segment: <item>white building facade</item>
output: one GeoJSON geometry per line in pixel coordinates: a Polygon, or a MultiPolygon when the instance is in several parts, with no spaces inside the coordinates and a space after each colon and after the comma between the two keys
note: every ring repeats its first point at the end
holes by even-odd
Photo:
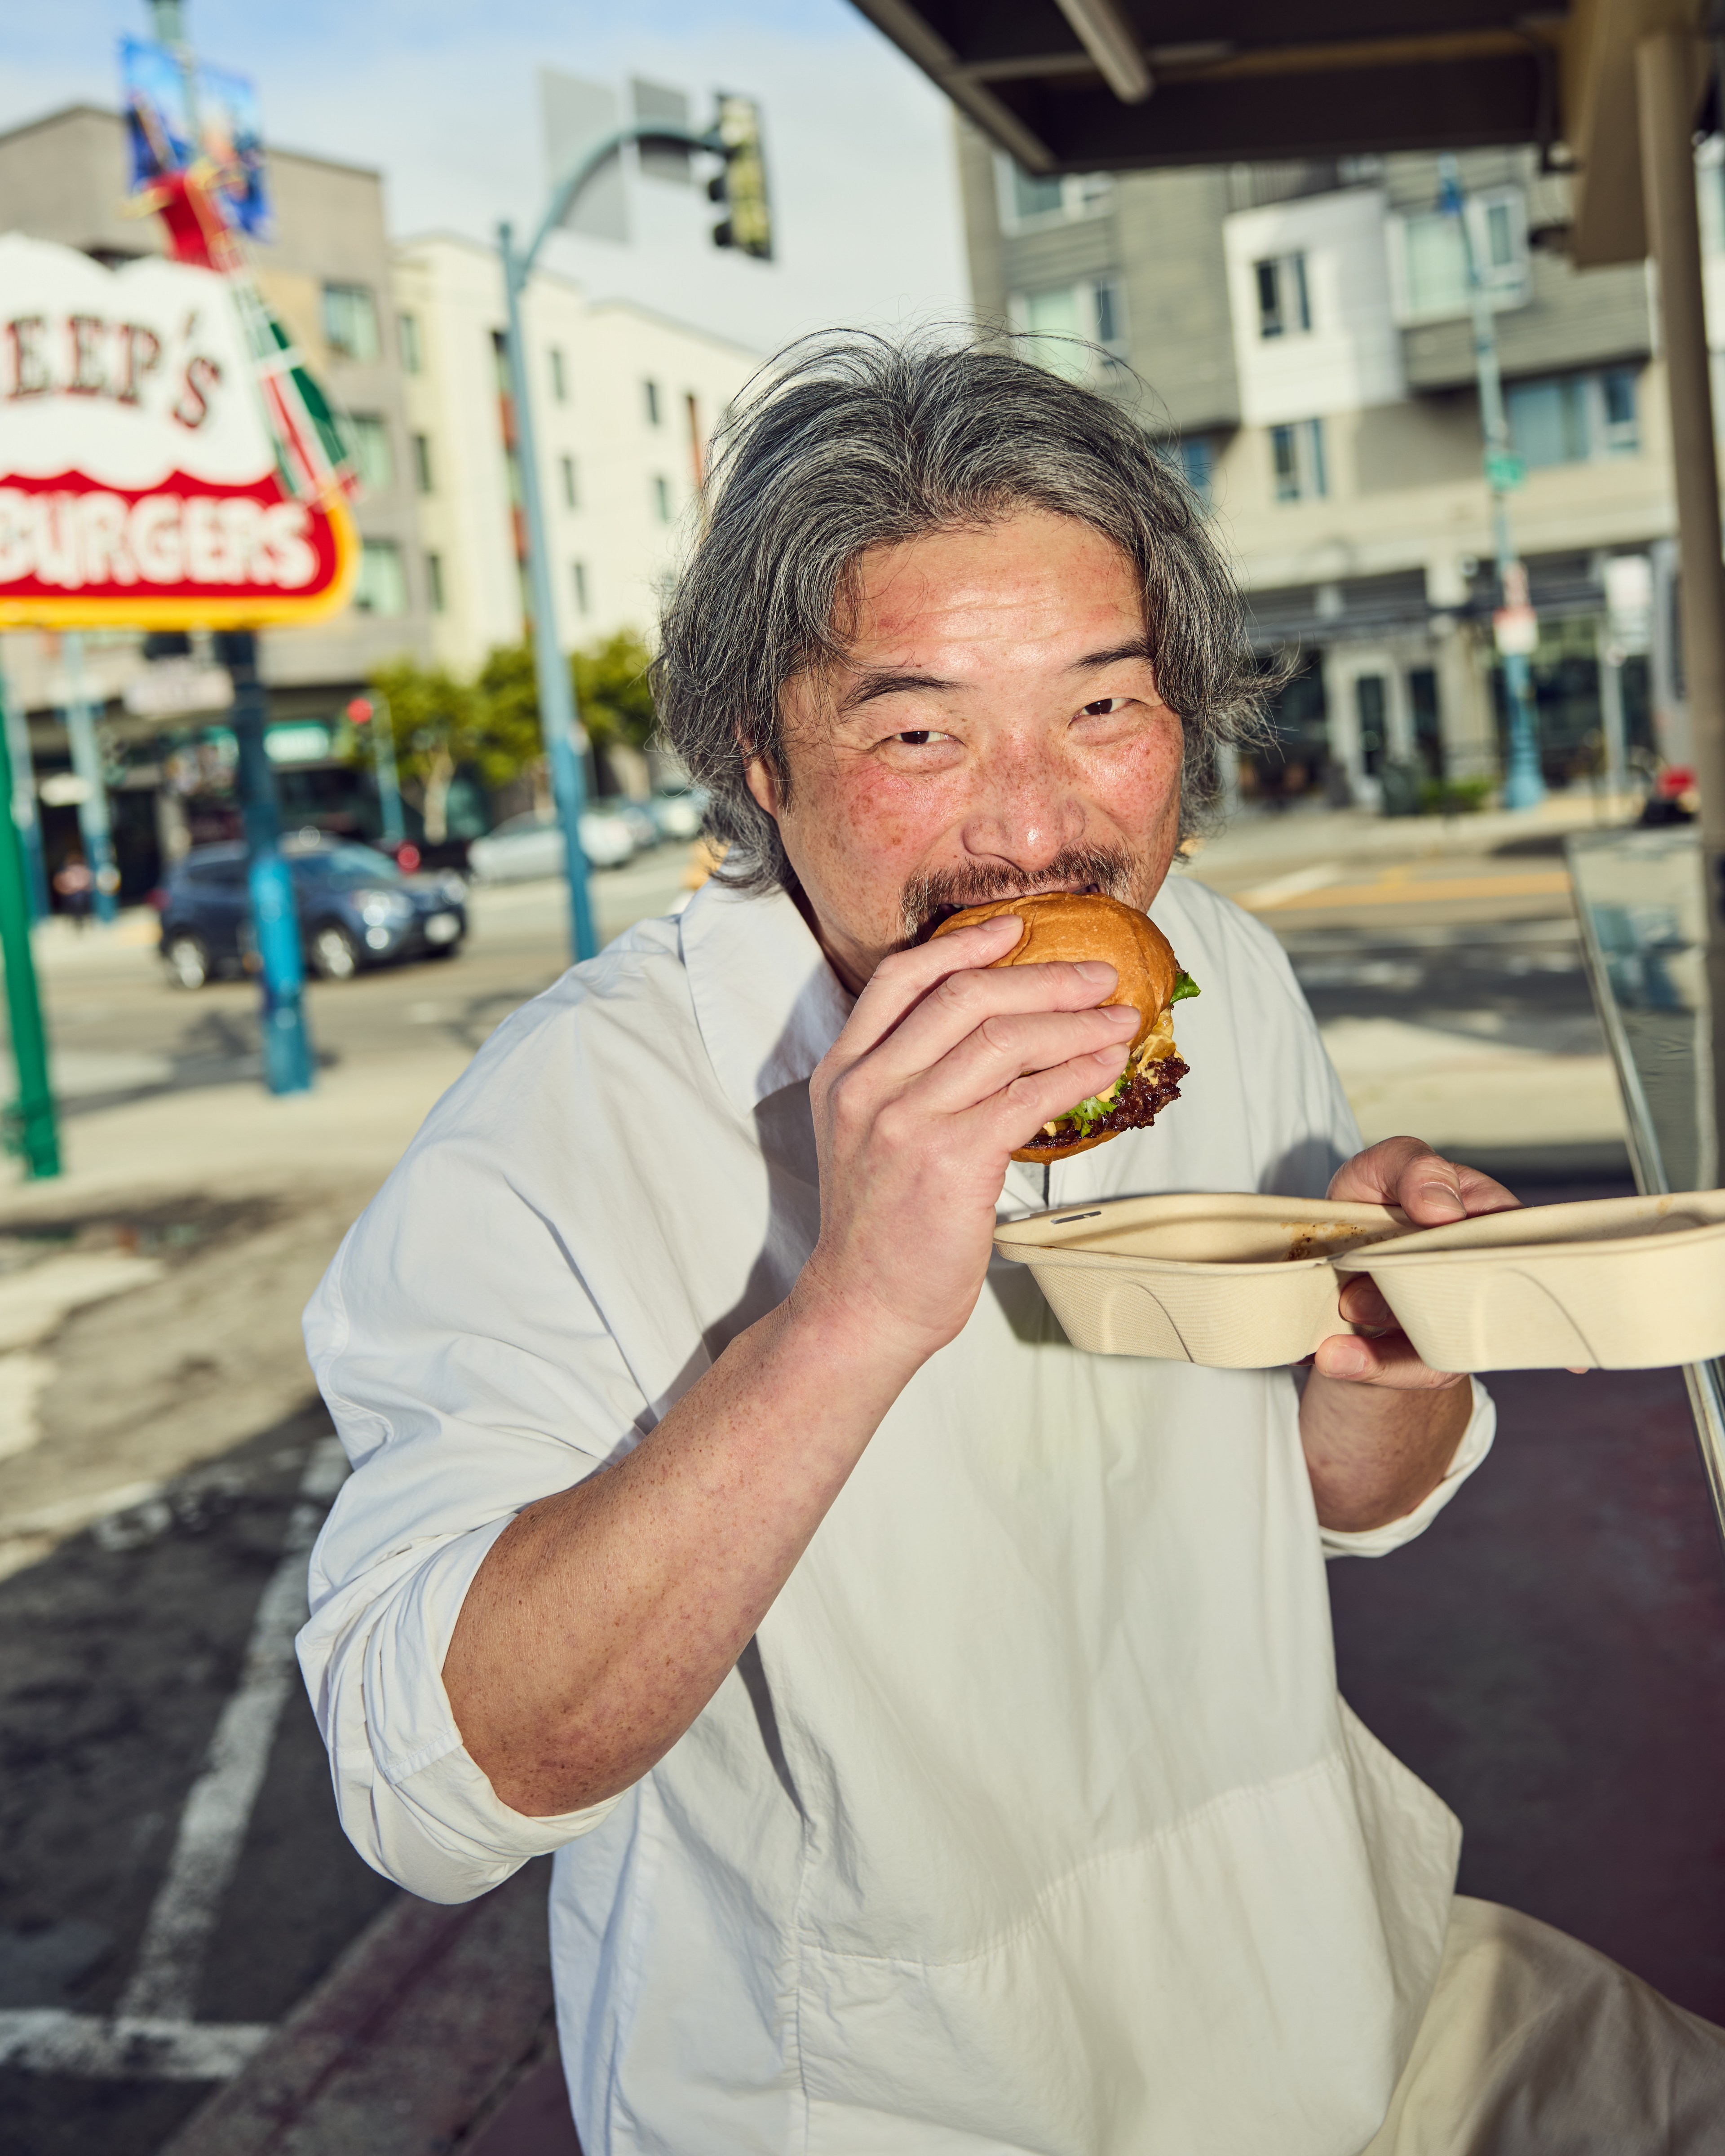
{"type": "MultiPolygon", "coordinates": [[[[524,321],[542,489],[548,528],[559,640],[568,649],[629,629],[650,637],[661,591],[697,499],[713,430],[761,363],[762,356],[625,301],[592,302],[576,284],[540,272],[525,294],[524,321]]],[[[518,643],[525,634],[524,546],[515,419],[503,351],[504,294],[495,254],[465,239],[438,235],[401,244],[395,253],[394,296],[402,339],[409,441],[435,657],[459,671],[472,673],[495,647],[518,643]]]]}

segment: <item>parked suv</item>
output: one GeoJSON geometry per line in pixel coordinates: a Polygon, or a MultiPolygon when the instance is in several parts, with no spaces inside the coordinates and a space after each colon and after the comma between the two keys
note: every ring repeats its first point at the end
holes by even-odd
{"type": "MultiPolygon", "coordinates": [[[[452,957],[467,932],[465,886],[452,874],[405,875],[393,859],[365,845],[301,835],[283,842],[295,884],[308,969],[328,979],[347,979],[363,968],[399,958],[452,957]]],[[[243,970],[253,949],[244,847],[236,843],[195,848],[172,872],[162,896],[160,948],[170,979],[185,988],[200,988],[213,977],[243,970]]]]}

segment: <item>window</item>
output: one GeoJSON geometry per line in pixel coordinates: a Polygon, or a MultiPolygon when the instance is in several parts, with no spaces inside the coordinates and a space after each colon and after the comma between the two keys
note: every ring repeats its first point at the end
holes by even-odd
{"type": "Polygon", "coordinates": [[[1353,686],[1361,762],[1364,774],[1373,778],[1381,775],[1387,742],[1387,683],[1384,676],[1374,674],[1357,675],[1353,686]]]}
{"type": "Polygon", "coordinates": [[[1505,401],[1512,449],[1532,470],[1637,453],[1640,448],[1634,372],[1628,368],[1508,384],[1505,401]]]}
{"type": "Polygon", "coordinates": [[[644,399],[646,418],[649,424],[657,428],[661,423],[661,408],[659,385],[654,380],[647,379],[643,382],[644,399]]]}
{"type": "Polygon", "coordinates": [[[432,449],[429,437],[423,433],[415,433],[411,437],[413,471],[416,491],[422,495],[429,495],[434,490],[432,449]]]}
{"type": "Polygon", "coordinates": [[[400,357],[403,371],[409,375],[418,375],[423,370],[423,357],[418,321],[416,316],[403,313],[398,318],[398,326],[400,357]]]}
{"type": "Polygon", "coordinates": [[[584,562],[578,561],[572,563],[572,580],[577,613],[584,616],[588,613],[588,596],[587,571],[584,562]]]}
{"type": "Polygon", "coordinates": [[[1310,331],[1312,325],[1305,254],[1301,252],[1260,260],[1254,265],[1261,338],[1268,339],[1310,331]]]}
{"type": "Polygon", "coordinates": [[[1034,363],[1073,379],[1087,379],[1096,370],[1095,355],[1083,347],[1100,344],[1114,357],[1124,357],[1126,342],[1123,298],[1117,278],[1106,275],[1014,296],[1011,306],[1012,320],[1025,336],[1025,357],[1034,363]]]}
{"type": "Polygon", "coordinates": [[[323,286],[322,315],[325,341],[332,353],[358,362],[377,361],[380,353],[377,316],[373,296],[368,286],[331,283],[323,286]]]}
{"type": "Polygon", "coordinates": [[[352,604],[357,610],[382,617],[398,616],[407,611],[406,579],[402,551],[397,542],[363,540],[352,604]]]}
{"type": "Polygon", "coordinates": [[[563,354],[560,348],[552,347],[548,351],[549,368],[553,400],[558,403],[567,403],[567,396],[563,354]]]}
{"type": "Polygon", "coordinates": [[[428,552],[425,557],[426,579],[429,608],[434,614],[442,614],[446,608],[443,563],[441,556],[435,552],[428,552]]]}
{"type": "Polygon", "coordinates": [[[1214,473],[1214,445],[1209,437],[1202,435],[1182,437],[1175,446],[1177,460],[1184,480],[1200,500],[1208,504],[1211,497],[1214,473]]]}
{"type": "Polygon", "coordinates": [[[578,493],[576,467],[573,458],[567,454],[561,457],[559,462],[562,495],[565,508],[573,511],[578,506],[578,493]]]}
{"type": "Polygon", "coordinates": [[[393,459],[387,422],[381,414],[357,413],[341,415],[337,421],[349,457],[363,488],[372,492],[389,489],[394,481],[393,459]]]}
{"type": "Polygon", "coordinates": [[[1322,419],[1313,419],[1273,427],[1271,430],[1275,498],[1281,503],[1321,498],[1327,494],[1322,419]]]}
{"type": "Polygon", "coordinates": [[[1057,221],[1096,215],[1106,209],[1111,202],[1112,182],[1107,174],[1095,174],[1052,178],[1029,174],[1009,160],[1001,159],[998,167],[1001,175],[1000,201],[1002,222],[1009,233],[1057,221]]]}
{"type": "Polygon", "coordinates": [[[669,480],[662,475],[655,475],[652,481],[653,497],[656,516],[660,522],[668,524],[672,521],[673,515],[671,492],[669,480]]]}
{"type": "Polygon", "coordinates": [[[1465,317],[1471,311],[1467,249],[1471,245],[1476,268],[1494,310],[1524,305],[1531,296],[1525,198],[1518,189],[1476,194],[1466,202],[1466,233],[1461,218],[1442,210],[1389,218],[1387,230],[1395,316],[1403,326],[1465,317]]]}

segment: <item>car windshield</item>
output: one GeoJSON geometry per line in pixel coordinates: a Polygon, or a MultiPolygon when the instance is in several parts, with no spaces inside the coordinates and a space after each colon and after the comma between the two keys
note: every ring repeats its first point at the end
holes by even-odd
{"type": "Polygon", "coordinates": [[[547,829],[555,824],[556,817],[529,811],[508,819],[495,827],[490,834],[494,838],[511,838],[547,829]]]}
{"type": "Polygon", "coordinates": [[[303,855],[293,864],[296,870],[324,883],[344,890],[400,884],[404,879],[395,860],[372,849],[357,845],[339,845],[303,855]]]}

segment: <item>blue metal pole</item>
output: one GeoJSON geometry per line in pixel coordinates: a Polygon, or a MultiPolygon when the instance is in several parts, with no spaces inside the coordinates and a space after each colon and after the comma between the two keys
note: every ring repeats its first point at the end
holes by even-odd
{"type": "Polygon", "coordinates": [[[234,698],[230,719],[238,749],[238,775],[248,854],[248,873],[255,943],[261,967],[260,1030],[265,1084],[276,1095],[309,1091],[314,1084],[315,1067],[303,1011],[304,969],[298,910],[290,867],[281,851],[280,816],[274,778],[264,742],[268,694],[258,674],[255,634],[245,630],[219,633],[214,639],[217,657],[233,679],[234,698]]]}
{"type": "Polygon", "coordinates": [[[595,956],[598,947],[591,906],[588,865],[580,841],[579,823],[585,803],[584,777],[577,746],[578,717],[572,679],[558,638],[521,319],[521,298],[528,270],[514,249],[511,225],[506,222],[499,224],[498,242],[506,289],[506,335],[522,505],[526,525],[532,636],[541,724],[551,766],[553,792],[563,831],[570,901],[572,949],[578,962],[595,956]]]}

